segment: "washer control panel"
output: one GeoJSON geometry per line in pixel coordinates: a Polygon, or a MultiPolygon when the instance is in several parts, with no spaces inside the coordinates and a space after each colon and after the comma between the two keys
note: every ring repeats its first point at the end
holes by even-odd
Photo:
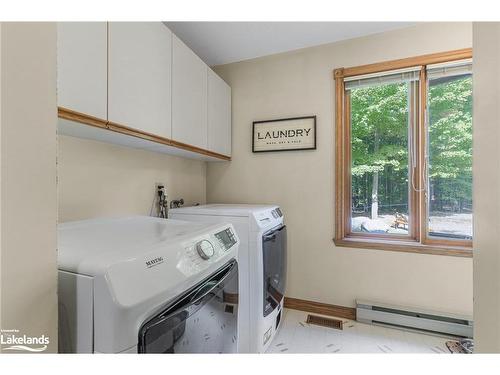
{"type": "Polygon", "coordinates": [[[230,249],[237,241],[235,236],[231,228],[228,228],[224,230],[214,234],[222,248],[226,251],[230,249]]]}
{"type": "Polygon", "coordinates": [[[179,260],[178,267],[182,272],[189,275],[209,267],[213,263],[218,261],[232,251],[236,251],[239,240],[232,226],[228,224],[224,224],[217,227],[208,233],[197,236],[183,243],[183,255],[179,260]]]}
{"type": "Polygon", "coordinates": [[[215,250],[213,244],[208,240],[202,240],[196,243],[196,249],[199,255],[202,259],[207,260],[211,258],[215,253],[215,250]]]}

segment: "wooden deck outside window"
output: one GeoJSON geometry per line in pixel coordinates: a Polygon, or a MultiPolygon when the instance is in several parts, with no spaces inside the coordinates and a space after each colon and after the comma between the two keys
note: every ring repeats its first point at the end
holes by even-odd
{"type": "Polygon", "coordinates": [[[339,246],[455,256],[472,257],[472,237],[435,236],[429,227],[429,156],[428,148],[429,132],[428,115],[429,72],[432,67],[443,65],[447,68],[468,61],[468,67],[472,58],[472,49],[463,49],[355,67],[334,69],[335,87],[335,160],[335,244],[339,246]],[[352,217],[361,214],[353,211],[352,183],[351,92],[348,87],[352,87],[354,81],[359,81],[396,74],[412,70],[413,78],[407,81],[406,91],[408,96],[408,140],[408,192],[406,214],[395,212],[392,232],[352,230],[352,217]]]}

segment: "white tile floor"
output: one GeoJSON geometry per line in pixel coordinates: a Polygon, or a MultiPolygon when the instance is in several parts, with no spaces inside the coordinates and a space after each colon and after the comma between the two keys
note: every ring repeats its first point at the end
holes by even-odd
{"type": "Polygon", "coordinates": [[[267,353],[436,353],[440,354],[449,353],[445,342],[451,339],[446,338],[361,323],[344,319],[344,330],[339,330],[305,323],[308,313],[289,309],[284,309],[284,320],[280,330],[268,349],[267,353]]]}

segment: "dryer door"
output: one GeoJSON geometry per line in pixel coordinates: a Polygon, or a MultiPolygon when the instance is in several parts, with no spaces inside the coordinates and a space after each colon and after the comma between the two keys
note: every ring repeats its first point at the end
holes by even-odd
{"type": "Polygon", "coordinates": [[[286,232],[286,226],[282,225],[263,234],[262,244],[263,258],[263,272],[264,278],[263,283],[264,287],[263,294],[263,313],[264,317],[270,314],[281,302],[285,294],[286,282],[287,253],[286,232]]]}
{"type": "Polygon", "coordinates": [[[139,353],[237,353],[237,310],[238,270],[237,263],[233,260],[224,266],[205,280],[187,292],[161,312],[143,324],[139,332],[139,342],[138,349],[139,353]]]}

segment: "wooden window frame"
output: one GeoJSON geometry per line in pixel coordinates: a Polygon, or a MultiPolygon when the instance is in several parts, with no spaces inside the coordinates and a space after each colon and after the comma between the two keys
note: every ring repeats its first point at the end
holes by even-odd
{"type": "Polygon", "coordinates": [[[467,257],[472,257],[472,240],[453,240],[433,238],[428,236],[427,204],[426,191],[421,190],[423,168],[425,160],[424,151],[427,147],[426,140],[425,115],[427,108],[427,98],[428,86],[426,69],[427,65],[463,60],[472,58],[472,48],[462,49],[407,58],[348,68],[334,69],[335,89],[335,233],[334,241],[337,246],[428,254],[467,257]],[[409,235],[393,235],[354,233],[350,231],[351,215],[351,178],[350,107],[349,93],[346,93],[344,79],[348,77],[369,74],[380,73],[409,67],[421,66],[418,84],[414,83],[410,95],[417,95],[416,100],[409,101],[416,107],[410,109],[416,114],[410,122],[410,131],[414,131],[416,141],[414,146],[418,155],[414,173],[410,172],[410,178],[419,177],[414,179],[415,188],[410,190],[409,198],[410,212],[409,221],[416,224],[409,224],[409,235]]]}

